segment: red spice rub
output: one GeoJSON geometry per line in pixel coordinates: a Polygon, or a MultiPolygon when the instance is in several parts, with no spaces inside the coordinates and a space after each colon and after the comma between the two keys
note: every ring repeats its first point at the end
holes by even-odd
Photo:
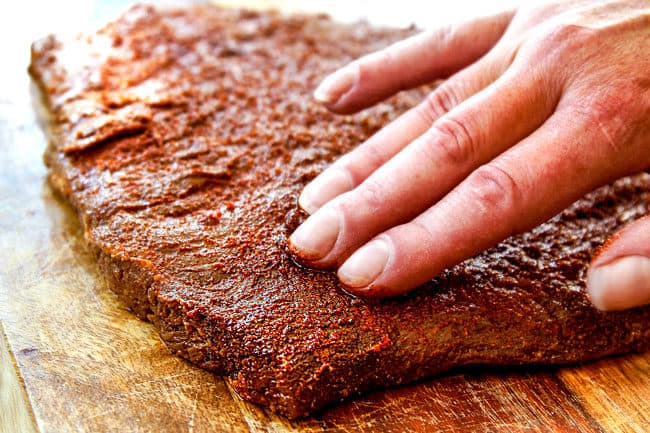
{"type": "Polygon", "coordinates": [[[406,296],[372,303],[342,293],[333,274],[298,268],[286,253],[286,238],[304,216],[295,207],[302,186],[331,162],[421,99],[421,92],[404,93],[356,116],[336,117],[310,100],[310,93],[325,74],[354,58],[405,36],[410,31],[378,30],[363,24],[343,26],[321,16],[286,16],[205,6],[163,11],[137,6],[99,32],[63,42],[52,36],[34,44],[30,72],[39,84],[52,117],[46,160],[52,185],[78,210],[87,238],[110,285],[139,317],[152,321],[170,350],[198,365],[229,376],[235,389],[245,398],[293,418],[303,416],[348,395],[418,379],[463,364],[567,363],[633,350],[646,350],[650,345],[650,308],[606,314],[592,308],[583,290],[586,265],[596,248],[616,229],[649,211],[650,175],[644,174],[601,188],[537,229],[509,240],[447,272],[406,296]]]}

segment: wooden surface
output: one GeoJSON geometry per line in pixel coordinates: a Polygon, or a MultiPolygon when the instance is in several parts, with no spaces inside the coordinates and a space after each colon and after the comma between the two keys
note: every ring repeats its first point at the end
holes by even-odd
{"type": "Polygon", "coordinates": [[[27,46],[12,47],[19,55],[10,62],[5,60],[0,98],[0,432],[319,432],[323,431],[398,432],[524,432],[547,431],[570,432],[650,432],[650,354],[610,358],[586,365],[554,369],[532,369],[480,370],[456,372],[415,385],[372,394],[343,403],[311,419],[292,423],[239,400],[221,378],[200,370],[168,354],[150,325],[140,321],[127,311],[106,288],[91,257],[85,250],[75,215],[54,194],[45,181],[45,169],[40,158],[47,141],[36,124],[26,72],[27,46]]]}

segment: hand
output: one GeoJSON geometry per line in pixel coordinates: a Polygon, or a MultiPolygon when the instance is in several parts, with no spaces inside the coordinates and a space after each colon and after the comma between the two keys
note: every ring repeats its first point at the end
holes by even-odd
{"type": "MultiPolygon", "coordinates": [[[[345,113],[365,108],[401,90],[451,75],[422,102],[328,168],[305,188],[298,203],[312,215],[290,236],[291,251],[305,264],[319,268],[337,268],[340,281],[353,293],[370,296],[392,296],[416,287],[442,271],[516,233],[524,232],[553,216],[587,192],[623,176],[650,168],[650,0],[587,1],[581,0],[522,7],[515,13],[506,13],[415,36],[356,61],[327,77],[315,93],[315,97],[333,111],[345,113]]],[[[650,218],[645,218],[620,233],[593,262],[587,283],[593,303],[601,309],[622,309],[650,302],[650,218]]]]}

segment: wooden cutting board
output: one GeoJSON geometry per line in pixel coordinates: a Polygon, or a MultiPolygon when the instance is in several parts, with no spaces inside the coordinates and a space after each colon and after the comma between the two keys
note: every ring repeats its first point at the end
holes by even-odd
{"type": "Polygon", "coordinates": [[[84,245],[75,214],[49,189],[41,156],[47,141],[37,125],[24,63],[7,63],[13,72],[5,74],[0,101],[0,432],[329,432],[344,431],[377,432],[525,432],[544,431],[573,432],[650,432],[650,353],[611,358],[581,366],[545,369],[462,370],[414,385],[368,395],[335,406],[311,419],[293,423],[240,400],[222,378],[196,368],[168,353],[150,324],[140,321],[127,311],[107,289],[84,245]]]}

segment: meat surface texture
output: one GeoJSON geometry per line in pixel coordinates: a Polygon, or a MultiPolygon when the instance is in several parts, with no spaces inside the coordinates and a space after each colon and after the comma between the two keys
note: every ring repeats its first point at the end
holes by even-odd
{"type": "Polygon", "coordinates": [[[639,174],[595,191],[548,222],[523,235],[516,236],[451,269],[404,297],[371,302],[343,293],[333,273],[312,271],[295,265],[285,250],[287,237],[306,216],[295,205],[302,187],[326,166],[420,100],[427,89],[405,92],[355,116],[334,116],[311,100],[311,92],[325,75],[354,58],[409,35],[413,30],[377,29],[363,23],[343,26],[324,16],[286,16],[278,13],[232,10],[206,5],[175,10],[136,6],[98,32],[64,40],[51,36],[33,44],[30,72],[38,84],[49,112],[50,143],[45,155],[51,185],[77,210],[86,238],[109,285],[138,317],[153,322],[170,351],[202,367],[227,376],[241,397],[292,418],[306,416],[331,403],[362,392],[417,380],[458,366],[482,364],[504,365],[572,363],[624,352],[647,350],[650,345],[650,307],[608,314],[592,308],[584,291],[588,260],[614,231],[649,212],[650,174],[639,174]]]}

